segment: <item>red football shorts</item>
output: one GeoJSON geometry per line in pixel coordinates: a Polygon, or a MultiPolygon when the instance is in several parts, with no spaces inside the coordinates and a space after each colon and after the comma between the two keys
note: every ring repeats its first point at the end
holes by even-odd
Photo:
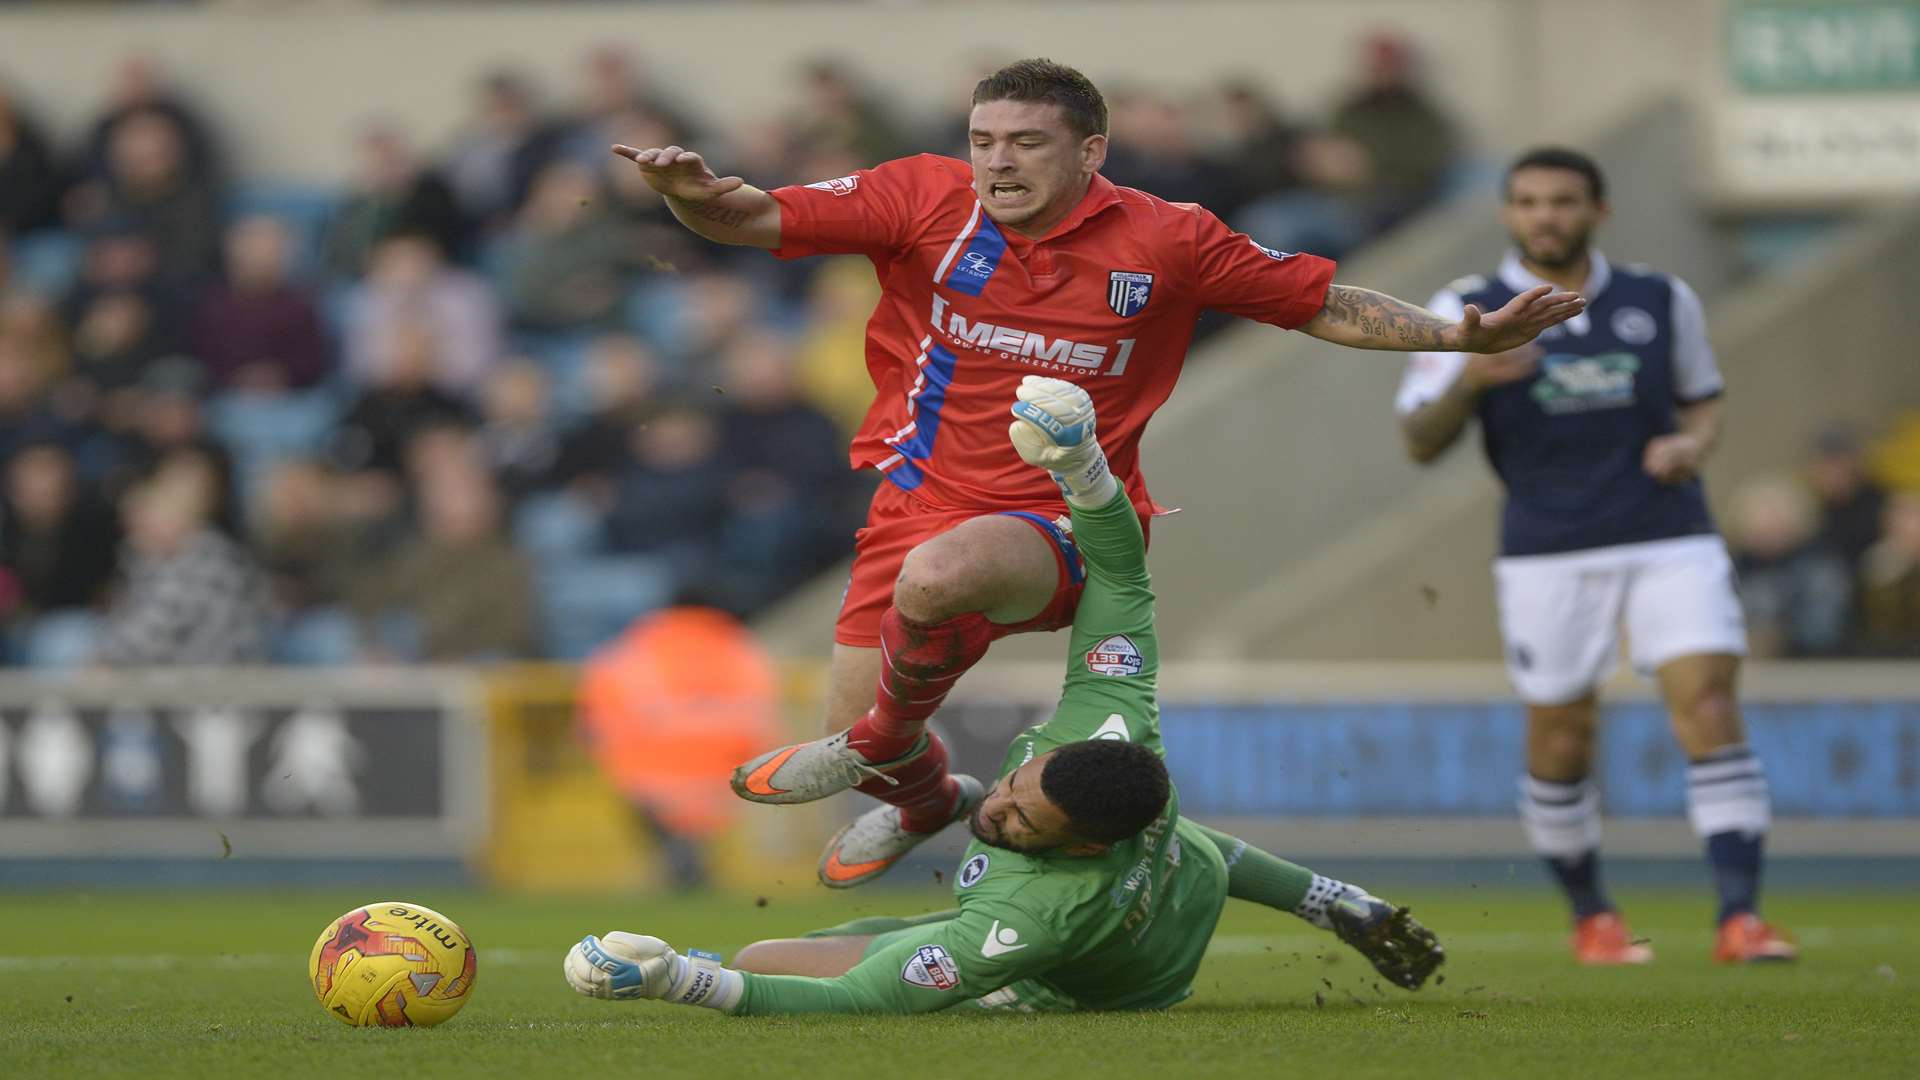
{"type": "Polygon", "coordinates": [[[1050,541],[1055,553],[1059,572],[1057,587],[1045,608],[1036,616],[1019,624],[996,625],[996,638],[1016,633],[1053,630],[1070,626],[1085,582],[1084,568],[1069,533],[1053,522],[1066,513],[1063,503],[1038,504],[993,511],[976,509],[948,510],[934,508],[890,483],[881,482],[872,501],[866,526],[857,532],[855,561],[835,629],[835,643],[859,647],[878,648],[880,619],[892,602],[896,583],[906,554],[919,544],[973,518],[999,512],[1022,519],[1050,541]]]}

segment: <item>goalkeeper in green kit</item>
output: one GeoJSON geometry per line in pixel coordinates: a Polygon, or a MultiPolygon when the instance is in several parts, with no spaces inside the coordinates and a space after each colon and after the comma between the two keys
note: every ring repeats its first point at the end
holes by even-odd
{"type": "Polygon", "coordinates": [[[954,881],[958,909],[914,918],[867,918],[802,938],[756,942],[727,967],[716,954],[679,953],[659,938],[617,931],[584,938],[564,958],[565,978],[581,994],[608,999],[654,998],[742,1015],[929,1012],[959,1005],[1020,1011],[1159,1009],[1186,999],[1226,900],[1235,897],[1291,912],[1340,936],[1396,985],[1416,990],[1445,958],[1435,937],[1400,908],[1183,818],[1165,767],[1158,721],[1154,603],[1139,517],[1112,476],[1097,442],[1092,404],[1084,391],[1066,381],[1028,376],[1019,390],[1010,436],[1024,461],[1052,472],[1066,496],[1088,581],[1074,621],[1064,692],[1053,718],[1012,741],[1000,776],[968,819],[975,838],[954,881]]]}

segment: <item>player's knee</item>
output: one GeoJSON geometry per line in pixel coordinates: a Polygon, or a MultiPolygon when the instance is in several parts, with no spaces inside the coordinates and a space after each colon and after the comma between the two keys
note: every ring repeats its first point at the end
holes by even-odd
{"type": "Polygon", "coordinates": [[[1683,722],[1687,728],[1685,741],[1690,748],[1706,752],[1743,741],[1738,706],[1731,691],[1723,688],[1713,688],[1702,693],[1690,702],[1683,715],[1683,722]]]}
{"type": "Polygon", "coordinates": [[[1583,779],[1590,771],[1593,737],[1592,726],[1575,716],[1537,715],[1530,717],[1527,759],[1528,772],[1540,780],[1569,783],[1583,779]]]}
{"type": "Polygon", "coordinates": [[[943,546],[923,545],[908,552],[894,589],[894,603],[903,615],[918,622],[935,622],[981,607],[976,596],[977,576],[962,553],[943,546]]]}
{"type": "Polygon", "coordinates": [[[1572,731],[1557,731],[1530,741],[1527,766],[1529,774],[1541,780],[1563,783],[1570,783],[1583,779],[1590,770],[1590,743],[1572,731]]]}

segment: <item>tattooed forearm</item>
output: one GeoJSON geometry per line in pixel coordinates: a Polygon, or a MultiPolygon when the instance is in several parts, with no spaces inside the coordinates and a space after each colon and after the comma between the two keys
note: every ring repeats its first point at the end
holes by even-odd
{"type": "Polygon", "coordinates": [[[1445,334],[1454,326],[1451,322],[1425,309],[1374,291],[1336,284],[1329,286],[1322,309],[1304,329],[1323,339],[1361,348],[1412,350],[1449,348],[1445,334]]]}
{"type": "Polygon", "coordinates": [[[733,228],[744,224],[750,216],[748,211],[723,207],[711,202],[694,202],[669,196],[669,202],[676,214],[684,220],[689,217],[713,223],[722,227],[733,228]]]}

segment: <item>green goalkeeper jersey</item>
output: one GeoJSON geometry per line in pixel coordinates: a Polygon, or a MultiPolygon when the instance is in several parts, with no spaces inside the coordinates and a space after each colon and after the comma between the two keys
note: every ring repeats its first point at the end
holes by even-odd
{"type": "MultiPolygon", "coordinates": [[[[1143,832],[1096,857],[1024,854],[973,842],[953,883],[959,911],[882,935],[848,974],[827,979],[749,974],[738,1013],[864,1012],[893,1013],[931,1011],[978,999],[1018,1006],[1028,1000],[1087,1009],[1166,1008],[1186,998],[1227,896],[1227,869],[1216,846],[1180,817],[1176,790],[1159,818],[1143,832]]],[[[1076,614],[1062,699],[1052,719],[1019,735],[1008,749],[1001,776],[1057,746],[1088,739],[1125,739],[1163,752],[1158,725],[1154,602],[1139,519],[1123,493],[1098,510],[1073,510],[1073,536],[1086,566],[1087,582],[1076,614]]]]}

